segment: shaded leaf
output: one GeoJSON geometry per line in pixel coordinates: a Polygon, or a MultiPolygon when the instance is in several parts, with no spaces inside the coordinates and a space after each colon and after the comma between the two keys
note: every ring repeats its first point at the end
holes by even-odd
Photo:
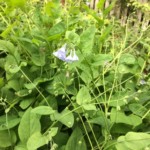
{"type": "Polygon", "coordinates": [[[73,131],[73,134],[72,132],[71,136],[68,141],[66,145],[65,150],[82,150],[80,149],[84,150],[87,150],[85,141],[84,140],[84,135],[83,137],[82,132],[80,128],[76,127],[73,131]]]}
{"type": "Polygon", "coordinates": [[[118,111],[116,109],[112,108],[110,118],[112,123],[115,123],[113,122],[118,123],[122,123],[134,126],[134,127],[140,125],[142,122],[142,118],[141,118],[137,116],[132,114],[128,116],[125,115],[124,112],[118,111]]]}
{"type": "Polygon", "coordinates": [[[17,140],[17,138],[15,132],[10,130],[9,131],[7,130],[3,130],[5,131],[0,131],[0,146],[1,148],[5,148],[15,144],[17,140]]]}
{"type": "Polygon", "coordinates": [[[14,127],[19,124],[20,120],[21,119],[16,116],[9,116],[8,114],[7,119],[7,123],[6,120],[6,116],[4,115],[5,116],[0,116],[0,131],[3,130],[10,129],[14,127]]]}

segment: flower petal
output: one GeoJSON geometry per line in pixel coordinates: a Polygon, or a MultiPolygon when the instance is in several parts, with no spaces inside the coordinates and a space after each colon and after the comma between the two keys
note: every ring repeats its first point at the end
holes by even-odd
{"type": "Polygon", "coordinates": [[[59,49],[55,52],[53,52],[53,55],[61,60],[65,61],[66,57],[66,43],[64,46],[59,49]]]}

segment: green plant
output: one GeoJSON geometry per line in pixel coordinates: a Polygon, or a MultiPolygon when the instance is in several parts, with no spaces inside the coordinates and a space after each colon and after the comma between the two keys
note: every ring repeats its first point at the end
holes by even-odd
{"type": "Polygon", "coordinates": [[[83,2],[73,1],[68,1],[63,8],[58,0],[52,1],[23,1],[21,4],[19,1],[7,0],[0,8],[1,21],[0,60],[0,149],[31,150],[39,149],[78,150],[101,149],[108,150],[112,149],[119,150],[126,148],[140,150],[149,147],[149,122],[150,118],[149,109],[149,93],[150,85],[148,72],[149,68],[147,64],[149,62],[149,38],[147,35],[149,28],[138,33],[134,36],[132,29],[127,23],[124,29],[119,27],[118,23],[114,19],[108,20],[107,15],[111,9],[100,9],[104,15],[101,17],[95,12],[87,7],[83,2]],[[140,146],[135,144],[138,139],[140,146]],[[65,43],[66,47],[62,47],[65,43]]]}

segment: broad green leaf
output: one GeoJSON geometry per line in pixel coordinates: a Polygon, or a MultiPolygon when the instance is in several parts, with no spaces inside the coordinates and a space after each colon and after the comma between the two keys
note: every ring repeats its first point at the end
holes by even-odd
{"type": "Polygon", "coordinates": [[[80,128],[78,127],[76,127],[73,131],[73,132],[70,137],[66,145],[65,150],[87,150],[85,140],[84,142],[84,137],[80,128]]]}
{"type": "Polygon", "coordinates": [[[55,136],[57,133],[58,129],[59,128],[56,127],[52,128],[48,131],[46,131],[48,132],[42,135],[40,132],[35,132],[35,133],[31,135],[27,142],[27,146],[28,150],[36,150],[42,146],[49,143],[49,141],[51,141],[54,135],[55,136]]]}
{"type": "Polygon", "coordinates": [[[13,73],[17,73],[20,69],[20,67],[18,65],[17,61],[15,57],[11,55],[8,55],[6,59],[5,68],[5,70],[9,72],[15,74],[13,73]]]}
{"type": "Polygon", "coordinates": [[[7,86],[9,89],[14,89],[15,91],[19,91],[20,90],[22,85],[21,86],[20,80],[16,79],[11,79],[13,80],[9,80],[7,86]]]}
{"type": "Polygon", "coordinates": [[[67,126],[69,128],[71,128],[73,126],[74,122],[74,116],[72,112],[70,110],[64,109],[61,113],[55,112],[55,113],[51,115],[51,119],[52,121],[56,120],[67,126]]]}
{"type": "Polygon", "coordinates": [[[26,144],[27,143],[19,143],[15,146],[14,150],[28,150],[26,144]]]}
{"type": "Polygon", "coordinates": [[[31,56],[31,58],[34,64],[38,66],[44,66],[45,64],[45,52],[39,51],[38,53],[36,52],[37,53],[32,53],[31,56]]]}
{"type": "Polygon", "coordinates": [[[31,90],[23,89],[21,90],[16,92],[15,94],[20,97],[24,97],[28,95],[33,91],[31,90]]]}
{"type": "MultiPolygon", "coordinates": [[[[25,49],[30,55],[32,62],[37,66],[44,66],[45,65],[45,61],[46,57],[45,51],[41,50],[36,44],[32,43],[32,41],[24,39],[21,39],[21,41],[23,44],[23,46],[25,49]]],[[[22,65],[24,65],[23,63],[22,65]]]]}
{"type": "Polygon", "coordinates": [[[70,41],[70,43],[72,43],[76,45],[78,45],[80,41],[80,37],[76,32],[75,34],[75,30],[71,31],[67,31],[65,36],[68,41],[70,41]]]}
{"type": "Polygon", "coordinates": [[[8,53],[13,54],[16,50],[14,46],[11,42],[3,40],[0,40],[0,50],[2,50],[6,52],[10,52],[8,53]]]}
{"type": "Polygon", "coordinates": [[[31,103],[34,102],[34,98],[30,98],[28,99],[24,99],[21,101],[19,106],[23,109],[25,109],[30,106],[31,103]]]}
{"type": "Polygon", "coordinates": [[[146,59],[145,61],[142,57],[138,57],[138,63],[141,68],[145,65],[146,61],[146,59]]]}
{"type": "Polygon", "coordinates": [[[104,128],[107,128],[108,125],[109,127],[110,123],[110,122],[106,117],[104,113],[105,112],[99,111],[97,111],[95,115],[90,119],[89,120],[90,123],[92,123],[100,125],[104,128]]]}
{"type": "Polygon", "coordinates": [[[139,132],[128,132],[125,136],[121,136],[118,138],[116,146],[117,150],[142,150],[146,149],[146,147],[150,146],[150,134],[139,132]]]}
{"type": "Polygon", "coordinates": [[[91,96],[89,92],[89,91],[86,86],[85,86],[81,88],[78,93],[76,97],[77,104],[82,105],[87,104],[91,102],[91,96]]]}
{"type": "Polygon", "coordinates": [[[97,110],[95,104],[83,104],[82,107],[86,110],[97,110]]]}
{"type": "Polygon", "coordinates": [[[36,114],[43,115],[49,115],[54,113],[55,111],[49,106],[39,106],[33,109],[32,110],[31,112],[36,114]]]}
{"type": "Polygon", "coordinates": [[[122,54],[120,58],[119,63],[123,63],[128,65],[132,65],[135,64],[136,60],[134,56],[128,53],[124,53],[126,54],[122,54]]]}
{"type": "Polygon", "coordinates": [[[81,34],[80,39],[80,43],[79,47],[80,47],[82,52],[85,54],[91,54],[92,52],[92,50],[94,42],[94,38],[96,30],[95,26],[90,26],[92,27],[89,27],[81,34]]]}
{"type": "Polygon", "coordinates": [[[130,73],[131,71],[129,67],[123,64],[120,64],[118,67],[118,72],[122,74],[130,73]]]}
{"type": "Polygon", "coordinates": [[[15,144],[17,140],[17,138],[15,132],[10,130],[9,131],[7,130],[3,130],[5,131],[0,131],[0,148],[6,148],[15,144]]]}
{"type": "Polygon", "coordinates": [[[27,144],[27,149],[30,150],[35,150],[42,146],[46,144],[48,144],[49,140],[46,136],[44,136],[39,132],[34,132],[36,133],[32,134],[30,138],[28,139],[27,144]]]}
{"type": "Polygon", "coordinates": [[[112,108],[111,112],[110,117],[112,123],[122,123],[130,125],[135,127],[141,124],[142,122],[142,118],[139,117],[133,114],[132,114],[128,116],[125,115],[124,112],[118,111],[116,109],[112,108]]]}
{"type": "Polygon", "coordinates": [[[2,116],[0,116],[0,131],[3,130],[10,129],[14,127],[19,124],[20,120],[21,119],[16,116],[9,116],[8,114],[7,119],[7,123],[6,120],[6,116],[4,115],[2,116]]]}
{"type": "Polygon", "coordinates": [[[135,114],[141,117],[149,110],[145,108],[145,107],[138,103],[133,103],[129,105],[129,109],[135,114]]]}
{"type": "Polygon", "coordinates": [[[65,32],[66,28],[66,24],[65,26],[64,22],[60,22],[58,23],[51,28],[48,33],[49,36],[48,39],[51,39],[51,36],[58,35],[59,35],[65,32]]]}
{"type": "Polygon", "coordinates": [[[93,58],[93,62],[92,65],[95,66],[102,66],[106,65],[107,67],[107,65],[113,58],[111,54],[97,54],[99,55],[95,55],[93,58]]]}
{"type": "Polygon", "coordinates": [[[110,106],[115,106],[113,107],[121,106],[126,105],[124,104],[128,103],[127,98],[126,100],[127,93],[123,92],[119,92],[121,91],[118,92],[111,96],[110,100],[108,104],[110,106]]]}
{"type": "Polygon", "coordinates": [[[28,108],[30,109],[26,110],[23,116],[19,125],[18,131],[20,140],[22,141],[20,142],[27,142],[27,141],[31,135],[35,133],[36,132],[40,132],[41,128],[39,119],[40,119],[36,114],[32,113],[31,112],[32,108],[28,108]]]}

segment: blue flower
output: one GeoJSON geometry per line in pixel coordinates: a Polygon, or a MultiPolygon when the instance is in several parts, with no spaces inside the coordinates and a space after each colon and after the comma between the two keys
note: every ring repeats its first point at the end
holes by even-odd
{"type": "Polygon", "coordinates": [[[80,60],[79,59],[75,52],[75,49],[73,52],[71,49],[70,55],[66,57],[66,62],[72,62],[80,60]]]}
{"type": "Polygon", "coordinates": [[[60,59],[61,60],[67,62],[72,62],[80,60],[79,59],[75,52],[75,50],[72,51],[72,49],[70,53],[66,58],[67,49],[66,51],[66,44],[63,46],[55,52],[53,52],[53,55],[60,59]]]}
{"type": "Polygon", "coordinates": [[[145,80],[143,79],[141,79],[140,82],[141,85],[143,85],[147,84],[145,80]]]}
{"type": "Polygon", "coordinates": [[[60,60],[65,61],[66,61],[66,52],[67,54],[66,49],[66,44],[63,46],[55,52],[53,52],[53,55],[60,59],[60,60]]]}

